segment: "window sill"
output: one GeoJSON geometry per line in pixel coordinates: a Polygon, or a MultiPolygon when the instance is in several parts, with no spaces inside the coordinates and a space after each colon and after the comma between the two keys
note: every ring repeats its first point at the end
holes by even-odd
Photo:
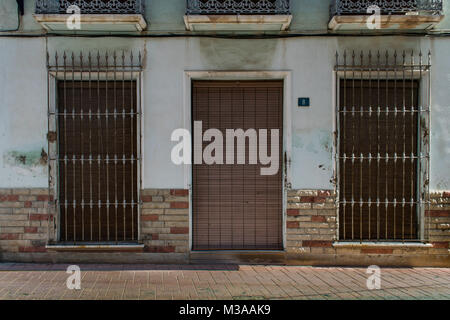
{"type": "Polygon", "coordinates": [[[349,242],[344,241],[340,242],[334,242],[332,247],[339,248],[430,248],[434,246],[429,243],[425,243],[417,241],[417,242],[402,243],[400,242],[361,242],[363,243],[357,242],[349,242]]]}
{"type": "Polygon", "coordinates": [[[64,252],[142,252],[144,249],[144,244],[90,244],[80,245],[58,244],[49,244],[45,246],[49,251],[64,252]]]}
{"type": "Polygon", "coordinates": [[[190,31],[284,31],[288,29],[292,19],[292,15],[185,15],[184,18],[186,29],[190,31]]]}
{"type": "Polygon", "coordinates": [[[372,16],[366,15],[342,15],[340,16],[334,16],[328,24],[329,29],[335,31],[360,31],[364,30],[369,32],[390,31],[398,30],[402,31],[407,30],[426,30],[430,29],[440,22],[445,17],[442,15],[382,15],[380,18],[381,28],[372,30],[367,27],[367,23],[372,16]]]}
{"type": "Polygon", "coordinates": [[[144,18],[141,14],[84,14],[80,16],[81,29],[77,30],[76,29],[72,30],[67,28],[67,20],[70,15],[66,14],[33,14],[34,18],[42,27],[48,31],[71,32],[75,32],[79,33],[86,32],[131,32],[142,31],[146,29],[147,24],[144,18]]]}

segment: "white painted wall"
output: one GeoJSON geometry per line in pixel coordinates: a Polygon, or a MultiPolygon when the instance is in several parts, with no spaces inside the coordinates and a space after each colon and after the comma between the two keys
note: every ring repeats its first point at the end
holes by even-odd
{"type": "Polygon", "coordinates": [[[432,62],[434,66],[432,74],[431,93],[432,102],[431,123],[431,166],[430,187],[434,190],[450,190],[450,61],[449,57],[450,49],[450,39],[437,39],[431,42],[431,49],[434,53],[432,62]]]}
{"type": "Polygon", "coordinates": [[[46,136],[47,132],[47,88],[45,59],[45,39],[13,39],[1,38],[0,43],[0,171],[0,187],[10,188],[15,187],[44,187],[48,185],[47,166],[39,163],[42,150],[46,152],[47,148],[46,136]]]}
{"type": "Polygon", "coordinates": [[[172,187],[175,181],[177,187],[182,187],[184,171],[182,167],[178,167],[170,163],[170,151],[174,144],[169,142],[171,133],[176,128],[183,127],[183,72],[188,70],[192,71],[207,70],[211,71],[226,70],[279,71],[292,71],[293,79],[293,91],[290,98],[292,104],[296,105],[296,97],[309,96],[313,99],[311,108],[305,109],[293,108],[291,123],[287,124],[292,126],[292,182],[294,188],[331,188],[332,166],[331,156],[332,138],[332,97],[322,92],[331,92],[332,80],[330,76],[332,66],[329,62],[334,54],[329,48],[329,39],[315,39],[307,45],[304,41],[282,40],[227,40],[199,38],[186,39],[158,39],[147,42],[149,72],[145,73],[145,96],[146,114],[145,119],[146,155],[144,187],[172,187]],[[169,90],[170,94],[160,94],[169,90]],[[167,168],[167,170],[159,170],[155,168],[167,168]],[[160,135],[151,134],[154,130],[160,135]]]}
{"type": "MultiPolygon", "coordinates": [[[[332,189],[333,166],[332,153],[334,116],[333,111],[332,76],[336,50],[355,49],[424,50],[431,48],[433,55],[432,95],[433,99],[432,128],[432,155],[431,189],[450,189],[449,142],[450,61],[447,56],[450,49],[450,39],[444,38],[386,37],[381,38],[319,37],[254,40],[235,40],[204,38],[152,38],[144,39],[98,38],[94,39],[57,37],[48,39],[49,50],[95,50],[130,49],[146,51],[144,79],[144,163],[143,188],[185,188],[186,168],[172,164],[170,160],[171,149],[176,144],[169,141],[173,129],[184,127],[185,115],[190,113],[189,104],[184,104],[183,84],[185,71],[250,71],[292,71],[291,120],[287,125],[291,126],[292,166],[292,188],[332,189]],[[311,97],[311,108],[297,108],[297,97],[311,97]]],[[[0,89],[2,104],[0,123],[0,187],[43,187],[48,184],[45,169],[38,173],[5,164],[3,156],[12,150],[37,150],[46,146],[45,133],[47,128],[46,101],[45,39],[9,39],[1,38],[0,43],[0,89]]]]}

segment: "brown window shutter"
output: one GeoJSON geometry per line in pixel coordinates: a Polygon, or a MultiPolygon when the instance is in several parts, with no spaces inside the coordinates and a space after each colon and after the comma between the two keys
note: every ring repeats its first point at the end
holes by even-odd
{"type": "Polygon", "coordinates": [[[60,241],[65,242],[123,242],[136,240],[138,233],[137,225],[138,213],[137,204],[138,200],[137,185],[137,144],[136,81],[70,81],[58,82],[58,139],[59,181],[60,241]]]}
{"type": "Polygon", "coordinates": [[[418,240],[417,178],[418,150],[418,81],[374,80],[347,79],[340,82],[339,137],[339,196],[340,204],[339,215],[341,240],[418,240]]]}
{"type": "MultiPolygon", "coordinates": [[[[282,167],[283,81],[194,81],[193,86],[193,121],[202,121],[203,133],[210,128],[219,129],[225,137],[225,129],[232,129],[279,129],[279,169],[277,174],[272,176],[264,176],[260,174],[261,164],[249,165],[248,140],[246,146],[246,164],[222,165],[193,164],[193,250],[205,250],[282,249],[282,167]]],[[[211,142],[203,142],[203,148],[211,142]]],[[[235,157],[237,152],[235,145],[235,157]]],[[[224,147],[224,159],[226,150],[224,147]]]]}

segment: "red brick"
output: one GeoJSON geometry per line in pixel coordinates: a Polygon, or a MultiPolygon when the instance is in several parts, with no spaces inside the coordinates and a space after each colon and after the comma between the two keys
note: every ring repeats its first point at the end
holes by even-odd
{"type": "Polygon", "coordinates": [[[154,240],[159,240],[159,234],[151,234],[151,239],[154,240]]]}
{"type": "Polygon", "coordinates": [[[15,234],[3,233],[5,234],[0,234],[0,240],[18,240],[19,238],[19,234],[15,234]]]}
{"type": "Polygon", "coordinates": [[[45,247],[19,247],[19,252],[45,252],[47,251],[45,247]]]}
{"type": "Polygon", "coordinates": [[[47,214],[30,214],[29,220],[34,221],[41,221],[48,220],[48,216],[49,217],[47,214]]]}
{"type": "Polygon", "coordinates": [[[311,216],[311,221],[314,222],[320,222],[322,223],[327,222],[326,217],[322,216],[311,216]]]}
{"type": "Polygon", "coordinates": [[[449,247],[449,242],[432,242],[433,248],[446,249],[450,248],[449,247]]]}
{"type": "Polygon", "coordinates": [[[152,196],[147,195],[145,196],[141,196],[141,200],[144,202],[152,202],[152,196]]]}
{"type": "Polygon", "coordinates": [[[316,203],[325,203],[326,201],[326,197],[320,196],[316,197],[314,199],[315,204],[316,203]]]}
{"type": "Polygon", "coordinates": [[[19,195],[0,195],[0,202],[14,202],[19,200],[19,195]]]}
{"type": "Polygon", "coordinates": [[[159,219],[159,215],[143,215],[142,217],[142,221],[157,221],[159,219]]]}
{"type": "Polygon", "coordinates": [[[175,252],[175,247],[173,246],[146,246],[145,249],[146,252],[157,253],[171,253],[175,252]]]}
{"type": "Polygon", "coordinates": [[[362,250],[361,248],[361,253],[364,254],[391,254],[393,253],[393,249],[381,248],[363,248],[362,250]]]}
{"type": "Polygon", "coordinates": [[[25,227],[24,230],[25,233],[37,233],[37,227],[25,227]]]}
{"type": "Polygon", "coordinates": [[[313,240],[309,240],[307,241],[303,241],[302,244],[303,247],[332,247],[332,241],[325,241],[313,240]]]}
{"type": "Polygon", "coordinates": [[[171,227],[170,229],[170,233],[173,234],[188,234],[189,232],[189,228],[187,227],[171,227]]]}
{"type": "Polygon", "coordinates": [[[10,195],[7,197],[8,201],[19,201],[19,195],[10,195]]]}
{"type": "Polygon", "coordinates": [[[450,217],[450,210],[427,210],[426,212],[426,216],[433,217],[450,217]]]}
{"type": "Polygon", "coordinates": [[[189,194],[189,190],[185,189],[172,189],[171,191],[170,189],[170,194],[174,196],[188,196],[189,194]]]}
{"type": "Polygon", "coordinates": [[[171,202],[170,204],[170,208],[177,209],[184,209],[189,208],[189,202],[171,202]]]}
{"type": "Polygon", "coordinates": [[[37,197],[37,201],[53,201],[53,196],[45,195],[38,195],[37,197]]]}
{"type": "Polygon", "coordinates": [[[313,196],[301,196],[300,198],[300,202],[305,203],[314,203],[314,201],[315,197],[313,196]]]}
{"type": "Polygon", "coordinates": [[[298,216],[299,214],[299,210],[297,209],[287,209],[287,215],[290,216],[298,216]]]}
{"type": "Polygon", "coordinates": [[[287,221],[287,225],[286,223],[287,228],[292,229],[299,228],[299,222],[297,221],[287,221]]]}
{"type": "Polygon", "coordinates": [[[31,208],[32,206],[32,202],[31,201],[27,201],[24,203],[24,207],[27,208],[31,208]]]}
{"type": "Polygon", "coordinates": [[[300,202],[305,203],[324,203],[326,201],[326,197],[320,196],[316,197],[312,196],[304,196],[300,197],[300,202]]]}
{"type": "Polygon", "coordinates": [[[318,196],[321,197],[330,197],[331,195],[331,191],[327,190],[321,190],[318,192],[318,196]]]}

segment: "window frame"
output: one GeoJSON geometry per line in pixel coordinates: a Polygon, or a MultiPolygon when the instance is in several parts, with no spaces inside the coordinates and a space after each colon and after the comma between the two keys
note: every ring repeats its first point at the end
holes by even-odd
{"type": "MultiPolygon", "coordinates": [[[[376,75],[381,80],[403,80],[402,65],[385,63],[383,55],[378,65],[370,65],[368,71],[366,65],[359,65],[351,54],[344,51],[342,55],[336,51],[336,59],[333,74],[333,130],[334,134],[333,155],[333,178],[336,196],[335,202],[336,206],[336,216],[337,226],[335,235],[337,243],[367,243],[390,244],[426,243],[430,237],[429,233],[430,227],[425,218],[425,213],[429,208],[431,203],[429,185],[430,161],[430,122],[431,100],[431,51],[426,57],[426,63],[405,65],[405,81],[412,79],[418,81],[418,106],[420,110],[418,120],[417,146],[419,159],[417,177],[417,223],[418,237],[414,240],[397,240],[393,241],[379,240],[341,239],[340,234],[341,227],[339,214],[340,206],[340,166],[339,162],[340,138],[339,110],[340,106],[340,84],[343,79],[351,80],[356,79],[360,81],[361,77],[377,81],[376,75]],[[412,71],[416,66],[421,70],[412,71]],[[351,64],[347,64],[350,60],[351,64]]],[[[376,54],[372,54],[372,62],[377,60],[376,54]]],[[[414,53],[405,56],[414,59],[414,53]]],[[[399,54],[397,59],[401,59],[403,55],[399,54]]],[[[356,54],[359,62],[360,54],[356,54]]],[[[420,52],[420,61],[422,61],[422,56],[420,52]]],[[[367,60],[365,54],[363,58],[367,60]]]]}
{"type": "MultiPolygon", "coordinates": [[[[118,67],[111,64],[107,68],[103,65],[92,64],[89,68],[86,57],[83,65],[76,64],[74,68],[82,71],[72,72],[72,65],[68,63],[64,67],[61,56],[59,58],[59,65],[47,52],[47,94],[48,134],[47,138],[48,144],[48,193],[51,200],[50,209],[53,214],[52,223],[48,223],[48,245],[56,245],[61,244],[61,227],[59,196],[59,172],[58,147],[59,143],[58,134],[58,81],[88,81],[90,75],[93,82],[97,81],[97,76],[100,81],[121,81],[116,78],[119,73],[123,74],[118,67]]],[[[143,167],[142,157],[144,153],[143,146],[143,103],[144,99],[143,94],[143,69],[141,52],[138,57],[134,51],[134,63],[126,66],[127,71],[123,72],[125,79],[135,81],[136,85],[136,116],[138,119],[136,121],[137,155],[136,159],[137,163],[136,200],[136,211],[137,227],[135,240],[126,243],[140,243],[142,239],[141,228],[141,206],[142,202],[141,198],[143,167]]],[[[91,242],[74,242],[68,242],[81,245],[86,244],[100,245],[106,243],[97,241],[91,242]]],[[[111,240],[107,244],[122,246],[125,243],[111,240]]],[[[92,61],[97,60],[97,51],[93,56],[92,61]]],[[[71,61],[70,54],[67,54],[67,62],[71,61]]],[[[104,53],[102,58],[103,60],[108,53],[104,53]]],[[[121,51],[117,59],[122,57],[121,51]]],[[[109,62],[113,60],[110,55],[109,62]]]]}

